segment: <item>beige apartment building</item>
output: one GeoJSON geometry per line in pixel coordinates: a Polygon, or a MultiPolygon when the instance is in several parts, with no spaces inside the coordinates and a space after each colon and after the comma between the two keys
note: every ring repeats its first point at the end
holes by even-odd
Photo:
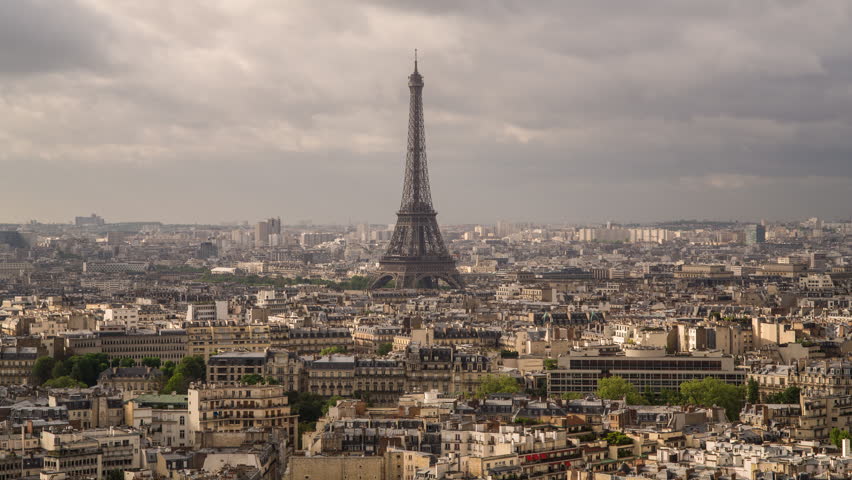
{"type": "Polygon", "coordinates": [[[185,326],[187,338],[187,354],[204,356],[205,362],[209,360],[210,356],[219,352],[240,350],[241,351],[261,352],[270,346],[269,324],[245,323],[230,321],[202,321],[197,322],[188,322],[185,326]]]}
{"type": "Polygon", "coordinates": [[[188,392],[189,426],[195,437],[192,444],[203,447],[203,433],[239,433],[250,429],[283,430],[289,439],[289,445],[295,445],[297,431],[298,415],[291,415],[287,395],[282,385],[226,385],[212,383],[200,385],[194,384],[188,392]]]}
{"type": "Polygon", "coordinates": [[[187,336],[184,330],[171,330],[149,331],[142,330],[130,333],[120,332],[99,332],[92,334],[66,334],[65,339],[65,348],[73,354],[83,355],[89,353],[104,353],[113,358],[120,358],[129,357],[139,362],[146,357],[155,357],[160,358],[162,362],[168,361],[179,362],[187,353],[187,336]]]}

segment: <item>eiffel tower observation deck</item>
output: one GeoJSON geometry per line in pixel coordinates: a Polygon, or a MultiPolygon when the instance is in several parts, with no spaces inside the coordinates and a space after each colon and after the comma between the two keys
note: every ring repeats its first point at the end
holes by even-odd
{"type": "Polygon", "coordinates": [[[380,288],[392,281],[395,288],[436,288],[443,282],[453,288],[464,288],[454,261],[444,243],[436,218],[437,212],[433,209],[430,187],[426,154],[422,94],[424,83],[419,71],[415,52],[414,72],[409,76],[410,103],[407,152],[403,191],[396,226],[387,250],[380,260],[379,268],[370,283],[370,288],[380,288]]]}

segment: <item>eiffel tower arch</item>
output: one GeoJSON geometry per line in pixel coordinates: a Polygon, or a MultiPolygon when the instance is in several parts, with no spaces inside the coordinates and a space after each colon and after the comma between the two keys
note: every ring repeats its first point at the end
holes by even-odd
{"type": "Polygon", "coordinates": [[[425,130],[423,116],[422,92],[424,84],[423,78],[419,73],[415,55],[414,71],[409,77],[410,100],[407,154],[402,198],[393,235],[386,251],[379,263],[379,268],[370,281],[369,288],[381,288],[393,279],[395,288],[437,288],[441,280],[453,288],[462,289],[463,284],[453,259],[445,245],[436,219],[437,213],[433,208],[431,195],[425,146],[425,130]]]}

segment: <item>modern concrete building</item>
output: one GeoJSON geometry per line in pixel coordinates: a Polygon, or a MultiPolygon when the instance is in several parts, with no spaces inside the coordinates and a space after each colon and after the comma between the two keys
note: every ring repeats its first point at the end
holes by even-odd
{"type": "Polygon", "coordinates": [[[678,390],[681,383],[691,380],[700,380],[708,376],[733,384],[742,384],[745,380],[745,372],[735,368],[733,357],[716,352],[694,352],[689,355],[667,355],[663,349],[657,348],[630,347],[621,352],[614,352],[590,347],[582,350],[572,350],[568,354],[559,357],[557,369],[547,371],[548,391],[549,395],[560,395],[564,393],[587,393],[594,392],[600,379],[611,376],[619,376],[632,383],[640,392],[649,389],[654,392],[660,392],[664,390],[678,390]]]}

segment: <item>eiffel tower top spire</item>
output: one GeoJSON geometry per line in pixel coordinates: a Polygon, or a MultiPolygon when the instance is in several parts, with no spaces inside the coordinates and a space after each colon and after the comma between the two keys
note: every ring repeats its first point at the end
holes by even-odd
{"type": "Polygon", "coordinates": [[[424,123],[422,93],[424,85],[423,78],[418,69],[416,49],[414,71],[409,77],[410,102],[409,111],[408,141],[406,159],[406,168],[403,192],[400,208],[402,212],[433,212],[425,145],[425,128],[424,123]]]}

